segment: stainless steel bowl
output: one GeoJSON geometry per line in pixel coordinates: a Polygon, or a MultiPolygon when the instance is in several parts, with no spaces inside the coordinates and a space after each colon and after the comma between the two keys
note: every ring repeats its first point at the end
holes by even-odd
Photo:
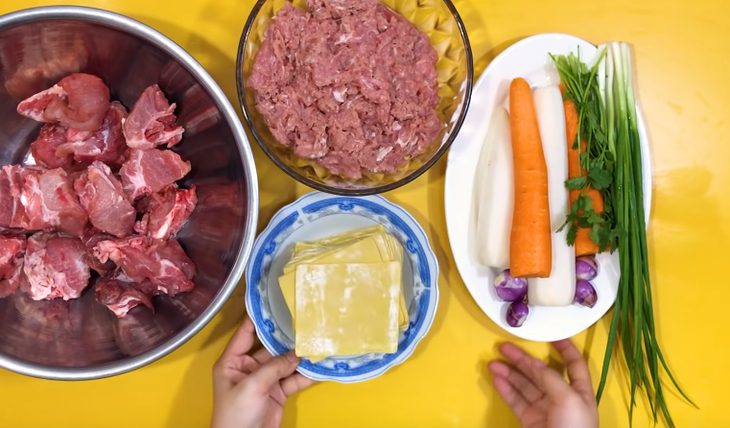
{"type": "Polygon", "coordinates": [[[146,86],[156,82],[178,107],[178,118],[186,129],[185,138],[175,149],[193,165],[185,184],[197,184],[199,199],[198,207],[178,238],[197,266],[195,291],[174,298],[158,297],[155,301],[156,313],[138,307],[121,320],[95,301],[91,286],[78,301],[35,302],[20,294],[0,300],[0,366],[24,374],[46,378],[75,380],[105,377],[136,369],[160,358],[177,348],[199,331],[219,310],[239,282],[254,240],[258,209],[258,191],[254,161],[242,126],[233,108],[211,76],[184,50],[162,34],[132,19],[102,10],[77,7],[46,7],[25,10],[0,17],[0,164],[23,163],[40,125],[15,114],[15,108],[19,100],[51,85],[68,73],[83,71],[101,76],[111,88],[112,96],[129,107],[146,86]]]}

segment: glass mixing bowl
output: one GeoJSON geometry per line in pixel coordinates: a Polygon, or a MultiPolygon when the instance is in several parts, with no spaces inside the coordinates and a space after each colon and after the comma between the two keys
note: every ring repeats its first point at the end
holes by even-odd
{"type": "MultiPolygon", "coordinates": [[[[289,148],[279,143],[269,130],[262,116],[256,109],[254,91],[247,85],[256,53],[264,40],[268,23],[289,0],[260,0],[255,5],[245,25],[239,45],[237,60],[237,76],[238,94],[245,118],[254,137],[263,150],[278,167],[297,180],[313,188],[330,193],[345,195],[369,195],[393,190],[413,180],[425,172],[447,151],[460,129],[469,105],[473,80],[473,63],[471,50],[464,25],[456,9],[450,0],[382,0],[386,5],[406,18],[429,37],[431,44],[437,52],[438,92],[440,99],[437,108],[437,114],[445,125],[440,134],[427,151],[414,158],[393,175],[373,174],[358,180],[353,180],[330,174],[314,161],[301,158],[293,154],[289,148]]],[[[305,0],[293,0],[294,6],[306,8],[305,0]]]]}

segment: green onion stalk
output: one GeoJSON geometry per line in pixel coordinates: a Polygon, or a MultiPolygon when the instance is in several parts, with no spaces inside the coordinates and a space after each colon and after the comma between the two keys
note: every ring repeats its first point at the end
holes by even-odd
{"type": "Polygon", "coordinates": [[[556,66],[567,97],[575,103],[579,115],[578,134],[573,147],[580,148],[579,139],[587,141],[586,149],[580,153],[581,164],[587,176],[568,180],[565,186],[572,191],[590,187],[601,191],[605,209],[600,213],[593,211],[589,201],[577,200],[566,220],[564,227],[569,227],[568,240],[571,245],[572,231],[580,227],[591,227],[590,237],[603,250],[619,250],[620,276],[618,291],[612,314],[597,396],[599,403],[606,385],[608,372],[615,347],[618,342],[628,369],[630,388],[629,420],[631,424],[638,392],[643,392],[648,400],[655,424],[662,417],[671,428],[675,426],[667,405],[661,375],[666,374],[674,387],[688,402],[694,405],[681,388],[668,366],[657,339],[654,320],[646,234],[642,168],[642,159],[632,72],[632,60],[629,45],[619,41],[599,46],[598,54],[590,67],[582,62],[579,55],[551,56],[556,66]]]}
{"type": "Polygon", "coordinates": [[[598,78],[603,91],[604,113],[608,146],[613,148],[616,156],[614,182],[614,199],[613,204],[616,209],[616,225],[620,267],[619,290],[614,307],[597,395],[599,402],[605,387],[611,359],[616,343],[620,342],[625,362],[628,368],[630,387],[629,420],[632,422],[637,393],[641,389],[647,398],[655,424],[661,415],[669,427],[675,426],[668,408],[661,374],[665,373],[678,392],[689,402],[693,404],[680,386],[668,366],[658,342],[653,315],[652,294],[646,236],[641,149],[633,81],[631,52],[628,43],[612,42],[600,47],[606,54],[598,78]]]}

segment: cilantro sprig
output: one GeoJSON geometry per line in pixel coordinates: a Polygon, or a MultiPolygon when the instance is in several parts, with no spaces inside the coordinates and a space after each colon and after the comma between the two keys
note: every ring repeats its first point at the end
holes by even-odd
{"type": "Polygon", "coordinates": [[[568,227],[567,238],[569,244],[573,245],[579,228],[590,228],[589,238],[598,246],[601,251],[616,248],[616,240],[618,236],[612,194],[615,166],[615,153],[606,132],[604,106],[597,77],[598,65],[605,52],[601,52],[595,64],[590,68],[574,53],[564,56],[551,55],[560,76],[564,91],[564,97],[572,100],[578,113],[578,131],[572,148],[579,150],[579,162],[585,175],[568,179],[565,184],[567,189],[579,191],[578,199],[574,202],[562,228],[568,227]],[[598,190],[603,195],[604,204],[602,212],[597,212],[592,205],[591,198],[583,192],[590,188],[598,190]],[[581,148],[580,140],[585,141],[585,149],[581,148]]]}

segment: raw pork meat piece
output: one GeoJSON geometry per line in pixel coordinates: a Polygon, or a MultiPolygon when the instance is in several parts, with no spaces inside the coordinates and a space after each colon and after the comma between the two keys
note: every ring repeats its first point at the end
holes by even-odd
{"type": "Polygon", "coordinates": [[[81,236],[87,223],[88,219],[86,212],[80,204],[74,191],[71,179],[63,169],[58,168],[38,174],[26,174],[21,197],[29,222],[27,229],[34,230],[56,228],[60,231],[76,236],[81,236]]]}
{"type": "Polygon", "coordinates": [[[15,293],[24,278],[23,269],[23,262],[26,246],[26,239],[24,235],[12,236],[0,236],[0,299],[15,293]]]}
{"type": "Polygon", "coordinates": [[[126,110],[123,105],[116,101],[111,104],[100,128],[94,131],[83,131],[72,128],[67,128],[59,124],[46,124],[42,127],[38,137],[31,145],[31,150],[36,161],[39,165],[49,168],[61,167],[68,170],[74,160],[81,163],[90,163],[97,160],[116,166],[121,165],[124,159],[124,154],[127,148],[122,133],[122,123],[127,114],[126,110]]]}
{"type": "Polygon", "coordinates": [[[78,298],[89,283],[90,274],[85,247],[79,239],[59,236],[55,234],[41,232],[31,236],[28,241],[23,268],[29,282],[28,293],[33,300],[39,300],[59,298],[66,300],[78,298]]]}
{"type": "Polygon", "coordinates": [[[75,73],[64,78],[52,87],[30,97],[20,102],[17,108],[18,113],[40,122],[53,123],[59,123],[65,127],[72,128],[82,131],[94,131],[99,129],[109,108],[110,98],[109,89],[99,77],[82,73],[75,73]]]}
{"type": "Polygon", "coordinates": [[[58,148],[67,143],[66,134],[66,129],[62,126],[58,124],[44,124],[41,128],[40,132],[36,140],[31,143],[31,151],[37,164],[47,168],[61,168],[68,169],[72,164],[73,159],[69,152],[62,155],[58,154],[58,148]]]}
{"type": "Polygon", "coordinates": [[[170,186],[162,191],[151,195],[148,199],[147,203],[146,212],[142,219],[135,224],[135,231],[140,234],[145,234],[151,238],[164,240],[176,235],[194,210],[197,203],[197,197],[195,185],[188,189],[176,189],[175,186],[170,186]]]}
{"type": "Polygon", "coordinates": [[[176,240],[162,241],[151,240],[146,237],[134,236],[123,239],[98,242],[94,249],[95,256],[103,263],[110,259],[119,267],[130,281],[141,283],[147,280],[153,284],[159,293],[173,296],[180,292],[190,291],[194,286],[192,279],[195,274],[195,268],[193,263],[176,240]]]}
{"type": "Polygon", "coordinates": [[[162,150],[152,149],[148,150],[130,149],[128,158],[121,168],[120,173],[124,189],[131,200],[159,191],[185,176],[191,169],[189,161],[185,161],[175,152],[168,150],[162,150]]]}
{"type": "Polygon", "coordinates": [[[128,283],[113,279],[102,278],[95,284],[95,293],[97,301],[108,308],[119,318],[125,317],[131,309],[139,305],[143,305],[154,311],[150,297],[138,289],[134,287],[134,284],[128,283]]]}
{"type": "Polygon", "coordinates": [[[21,202],[21,198],[25,176],[29,174],[39,174],[38,170],[31,168],[25,168],[15,165],[4,165],[0,170],[0,227],[8,228],[29,229],[29,222],[24,205],[21,202]]]}
{"type": "Polygon", "coordinates": [[[96,244],[102,241],[115,239],[115,237],[107,233],[102,232],[94,227],[87,227],[82,236],[81,235],[81,240],[86,249],[87,256],[87,260],[89,267],[104,277],[115,268],[113,261],[108,261],[105,263],[101,263],[94,255],[93,250],[96,244]]]}
{"type": "Polygon", "coordinates": [[[118,237],[123,237],[128,235],[132,232],[136,215],[136,211],[127,198],[120,182],[112,173],[109,167],[101,162],[95,161],[75,180],[74,187],[81,204],[88,214],[89,219],[92,225],[101,231],[106,232],[118,237]]]}
{"type": "Polygon", "coordinates": [[[77,162],[88,163],[95,161],[100,161],[112,165],[121,165],[127,147],[124,141],[122,130],[122,124],[127,115],[127,111],[121,103],[114,101],[110,106],[99,129],[92,131],[82,131],[71,128],[66,131],[66,142],[58,147],[55,154],[63,159],[67,158],[71,153],[77,162]]]}
{"type": "Polygon", "coordinates": [[[176,117],[173,113],[176,107],[176,103],[170,104],[157,84],[154,84],[146,88],[135,103],[128,117],[124,123],[123,130],[127,145],[132,148],[148,149],[165,144],[170,148],[181,141],[184,128],[176,124],[176,117]]]}

